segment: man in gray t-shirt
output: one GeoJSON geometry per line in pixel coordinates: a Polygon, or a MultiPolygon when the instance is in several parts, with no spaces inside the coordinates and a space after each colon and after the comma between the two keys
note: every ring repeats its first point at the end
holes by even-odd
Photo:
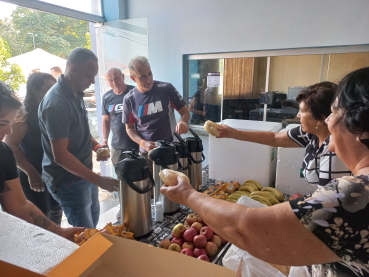
{"type": "Polygon", "coordinates": [[[110,130],[112,131],[111,148],[111,160],[114,166],[121,160],[127,157],[122,153],[125,151],[134,149],[138,150],[138,144],[129,137],[126,131],[126,125],[122,122],[123,102],[123,98],[128,92],[134,88],[133,86],[124,84],[124,76],[120,70],[116,68],[111,68],[106,73],[106,79],[112,89],[105,93],[102,100],[102,111],[103,119],[102,123],[103,145],[108,145],[108,141],[110,130]]]}
{"type": "Polygon", "coordinates": [[[123,104],[123,121],[126,125],[128,135],[137,143],[140,145],[140,152],[147,160],[149,166],[152,172],[152,162],[147,159],[147,153],[156,147],[154,142],[166,138],[169,142],[173,141],[173,132],[175,131],[180,134],[185,134],[188,130],[188,122],[190,118],[190,114],[182,97],[172,84],[153,80],[153,76],[150,65],[146,57],[139,56],[131,60],[129,67],[132,80],[138,85],[125,96],[123,104]],[[182,118],[176,124],[174,109],[176,109],[182,118]],[[136,131],[135,124],[138,126],[136,131]]]}
{"type": "MultiPolygon", "coordinates": [[[[98,197],[98,186],[109,191],[119,191],[119,181],[108,177],[102,177],[92,171],[92,150],[97,151],[103,147],[91,136],[88,123],[87,113],[83,99],[83,91],[93,83],[98,70],[97,57],[90,50],[83,48],[75,48],[68,57],[65,74],[60,76],[57,84],[52,87],[40,103],[38,114],[42,139],[42,145],[44,152],[42,177],[53,197],[62,207],[69,223],[75,227],[95,228],[98,222],[100,209],[98,197]]],[[[103,160],[109,158],[104,156],[103,160]]]]}

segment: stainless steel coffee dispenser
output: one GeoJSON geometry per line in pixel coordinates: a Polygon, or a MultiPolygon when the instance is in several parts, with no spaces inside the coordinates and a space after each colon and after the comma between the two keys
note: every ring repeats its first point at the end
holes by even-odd
{"type": "Polygon", "coordinates": [[[192,166],[189,170],[189,176],[190,182],[194,189],[199,190],[201,189],[202,181],[202,163],[205,159],[205,157],[203,153],[202,154],[203,148],[202,141],[196,133],[190,128],[188,128],[191,133],[192,133],[194,137],[189,137],[185,138],[186,143],[187,143],[190,154],[190,158],[192,162],[192,166]]]}
{"type": "Polygon", "coordinates": [[[181,171],[182,167],[179,161],[179,155],[174,144],[165,140],[159,140],[160,146],[152,150],[148,154],[148,158],[153,161],[153,170],[155,183],[154,198],[155,203],[159,201],[162,203],[164,213],[171,213],[177,211],[181,205],[179,203],[173,202],[164,195],[160,193],[160,189],[163,184],[162,180],[159,176],[159,172],[164,169],[169,169],[181,171]]]}
{"type": "Polygon", "coordinates": [[[135,238],[143,236],[149,233],[153,229],[151,207],[151,195],[150,191],[155,187],[155,183],[151,174],[145,158],[139,155],[133,150],[124,152],[124,154],[128,154],[129,157],[119,162],[115,167],[116,173],[120,181],[120,202],[122,219],[121,217],[121,224],[124,224],[128,231],[133,232],[135,238]]]}

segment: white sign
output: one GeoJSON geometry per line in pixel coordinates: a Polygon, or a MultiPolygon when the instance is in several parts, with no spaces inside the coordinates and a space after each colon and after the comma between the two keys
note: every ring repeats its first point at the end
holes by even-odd
{"type": "Polygon", "coordinates": [[[220,72],[210,72],[209,74],[208,72],[207,81],[207,87],[219,87],[220,85],[220,72]]]}

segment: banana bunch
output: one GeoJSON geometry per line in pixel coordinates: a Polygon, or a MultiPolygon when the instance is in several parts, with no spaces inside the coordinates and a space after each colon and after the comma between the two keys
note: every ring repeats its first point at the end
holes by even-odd
{"type": "Polygon", "coordinates": [[[250,197],[250,198],[268,206],[274,205],[284,201],[284,196],[281,192],[274,188],[268,187],[263,188],[259,183],[253,180],[247,180],[240,186],[239,190],[229,196],[226,200],[230,202],[236,203],[241,196],[244,195],[250,197]]]}

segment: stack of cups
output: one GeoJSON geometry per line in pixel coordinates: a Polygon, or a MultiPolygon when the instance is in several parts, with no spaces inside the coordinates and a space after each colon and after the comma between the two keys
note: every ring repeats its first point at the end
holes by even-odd
{"type": "Polygon", "coordinates": [[[156,221],[163,221],[164,216],[162,203],[160,202],[156,202],[155,205],[155,211],[156,221]]]}

